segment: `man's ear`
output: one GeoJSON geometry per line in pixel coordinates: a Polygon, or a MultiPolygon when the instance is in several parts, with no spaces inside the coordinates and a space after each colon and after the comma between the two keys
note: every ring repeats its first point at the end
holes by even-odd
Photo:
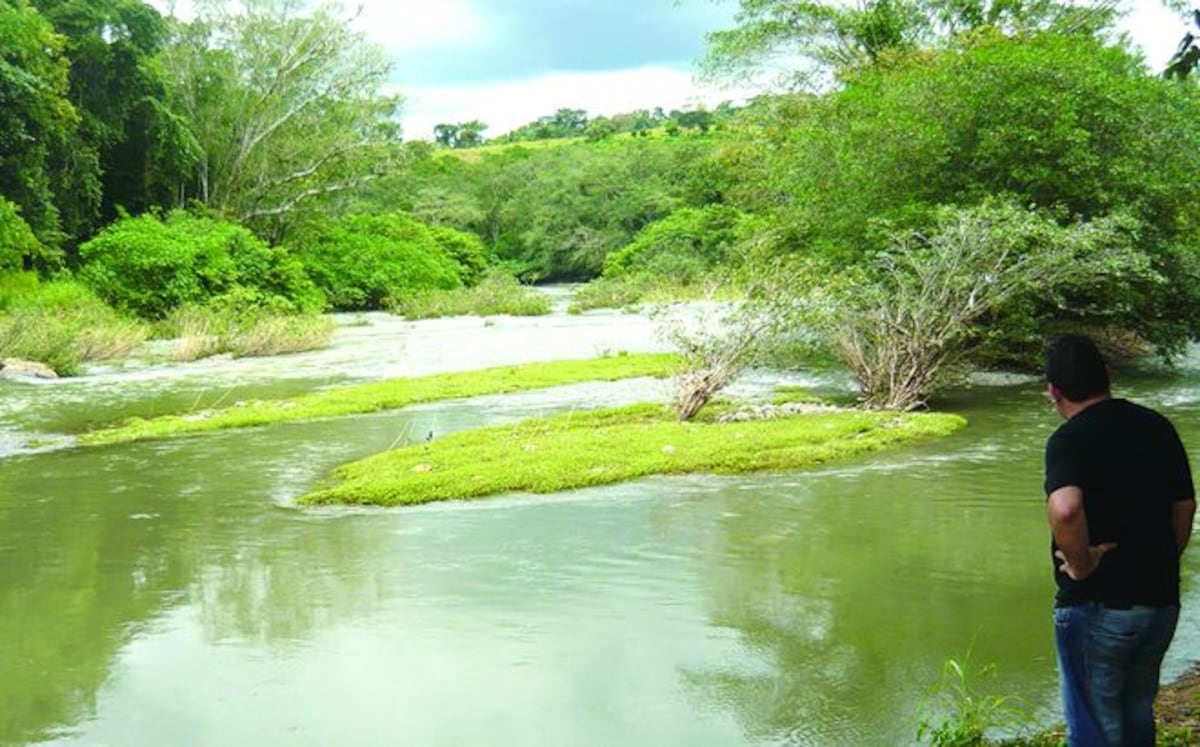
{"type": "Polygon", "coordinates": [[[1060,388],[1050,381],[1047,385],[1047,395],[1052,402],[1056,404],[1063,399],[1063,394],[1060,388]]]}

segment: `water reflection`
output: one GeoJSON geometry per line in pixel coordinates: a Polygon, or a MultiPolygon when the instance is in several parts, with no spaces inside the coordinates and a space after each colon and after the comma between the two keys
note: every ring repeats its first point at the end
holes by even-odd
{"type": "MultiPolygon", "coordinates": [[[[296,510],[290,502],[338,464],[412,439],[589,404],[613,404],[662,395],[660,384],[643,382],[574,388],[420,407],[401,412],[225,433],[158,444],[75,450],[0,460],[0,744],[153,744],[659,745],[904,744],[914,736],[913,711],[947,657],[963,655],[999,666],[996,692],[1020,694],[1053,712],[1054,692],[1049,619],[1050,589],[1040,492],[1041,444],[1056,422],[1035,385],[965,391],[942,406],[966,414],[972,425],[953,437],[802,475],[657,479],[551,497],[520,496],[402,511],[296,510]]],[[[117,410],[104,386],[35,401],[28,389],[0,384],[0,415],[23,429],[68,425],[117,410]]],[[[1129,379],[1134,397],[1169,406],[1200,464],[1200,390],[1187,378],[1152,372],[1129,379]]],[[[112,400],[155,408],[196,393],[128,384],[112,400]]],[[[427,349],[413,366],[451,366],[453,343],[420,326],[427,349]]],[[[1195,650],[1196,612],[1187,612],[1171,667],[1195,650]]],[[[285,386],[315,387],[330,371],[312,367],[313,376],[285,386]]],[[[547,334],[566,340],[571,322],[556,318],[547,334]]],[[[1192,554],[1187,578],[1200,573],[1200,554],[1192,554]]],[[[363,339],[381,342],[377,330],[363,329],[363,339]]],[[[247,385],[272,389],[271,377],[247,385]]]]}

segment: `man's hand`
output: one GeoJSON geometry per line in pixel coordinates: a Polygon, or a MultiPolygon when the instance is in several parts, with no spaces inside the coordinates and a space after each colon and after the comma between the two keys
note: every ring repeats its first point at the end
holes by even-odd
{"type": "Polygon", "coordinates": [[[1061,562],[1058,569],[1074,581],[1082,581],[1092,574],[1099,565],[1104,555],[1118,546],[1114,541],[1088,546],[1084,561],[1077,566],[1071,564],[1063,550],[1055,551],[1055,557],[1061,562]]]}

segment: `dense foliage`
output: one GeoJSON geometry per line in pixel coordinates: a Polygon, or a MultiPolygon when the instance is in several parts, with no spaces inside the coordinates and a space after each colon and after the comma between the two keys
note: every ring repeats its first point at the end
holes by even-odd
{"type": "Polygon", "coordinates": [[[323,306],[323,299],[304,272],[299,262],[281,249],[271,247],[242,226],[178,211],[161,220],[152,214],[117,221],[79,248],[83,263],[80,278],[110,304],[149,319],[163,318],[172,309],[188,304],[203,303],[224,294],[237,293],[246,301],[299,310],[315,310],[323,306]]]}
{"type": "Polygon", "coordinates": [[[536,147],[513,145],[467,152],[417,152],[410,171],[379,181],[359,207],[372,212],[401,208],[432,224],[452,227],[478,235],[497,256],[525,280],[583,280],[599,276],[606,257],[627,245],[642,228],[684,206],[700,206],[720,199],[722,173],[712,165],[717,141],[701,137],[655,138],[590,143],[583,141],[536,147]]]}
{"type": "Polygon", "coordinates": [[[449,228],[432,228],[402,213],[380,215],[358,215],[310,226],[292,241],[293,250],[317,285],[326,293],[332,305],[340,309],[376,309],[395,304],[410,296],[427,290],[456,288],[477,276],[483,261],[481,243],[449,228]]]}
{"type": "Polygon", "coordinates": [[[604,276],[611,277],[646,274],[675,283],[685,285],[696,281],[718,269],[741,265],[747,245],[766,227],[765,220],[727,205],[712,204],[699,208],[684,207],[643,228],[627,246],[608,255],[604,264],[604,276]]]}

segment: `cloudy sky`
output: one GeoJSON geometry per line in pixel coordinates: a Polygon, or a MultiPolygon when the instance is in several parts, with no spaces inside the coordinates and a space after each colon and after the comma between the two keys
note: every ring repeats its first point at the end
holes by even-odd
{"type": "MultiPolygon", "coordinates": [[[[711,107],[723,100],[741,101],[753,91],[702,87],[692,78],[696,61],[704,52],[704,33],[732,27],[737,0],[344,0],[346,6],[364,6],[357,26],[386,49],[396,64],[389,84],[405,97],[403,125],[406,138],[430,138],[434,124],[478,119],[490,125],[485,135],[493,137],[563,107],[585,109],[592,116],[660,106],[667,110],[703,103],[711,107]]],[[[1142,46],[1152,67],[1161,69],[1185,30],[1184,22],[1163,9],[1159,0],[1128,0],[1127,7],[1135,8],[1122,27],[1142,46]]],[[[151,0],[164,7],[168,0],[151,0]]]]}
{"type": "MultiPolygon", "coordinates": [[[[704,33],[734,26],[735,0],[727,0],[365,0],[362,28],[392,54],[396,66],[391,81],[406,98],[404,124],[406,138],[429,138],[436,123],[479,119],[490,125],[486,135],[495,136],[563,107],[585,109],[593,116],[661,106],[668,110],[702,103],[712,106],[725,99],[740,100],[752,92],[702,87],[692,78],[696,60],[704,53],[704,33]]],[[[1186,27],[1156,0],[1134,0],[1124,28],[1144,47],[1149,63],[1161,69],[1186,27]]]]}
{"type": "Polygon", "coordinates": [[[429,137],[435,123],[480,119],[489,125],[488,135],[494,136],[563,107],[584,109],[594,116],[662,105],[666,109],[738,98],[746,93],[700,88],[692,79],[693,64],[704,52],[704,33],[733,25],[734,4],[708,0],[428,0],[379,0],[365,4],[362,28],[392,53],[395,64],[392,82],[406,98],[404,127],[407,137],[429,137]]]}

